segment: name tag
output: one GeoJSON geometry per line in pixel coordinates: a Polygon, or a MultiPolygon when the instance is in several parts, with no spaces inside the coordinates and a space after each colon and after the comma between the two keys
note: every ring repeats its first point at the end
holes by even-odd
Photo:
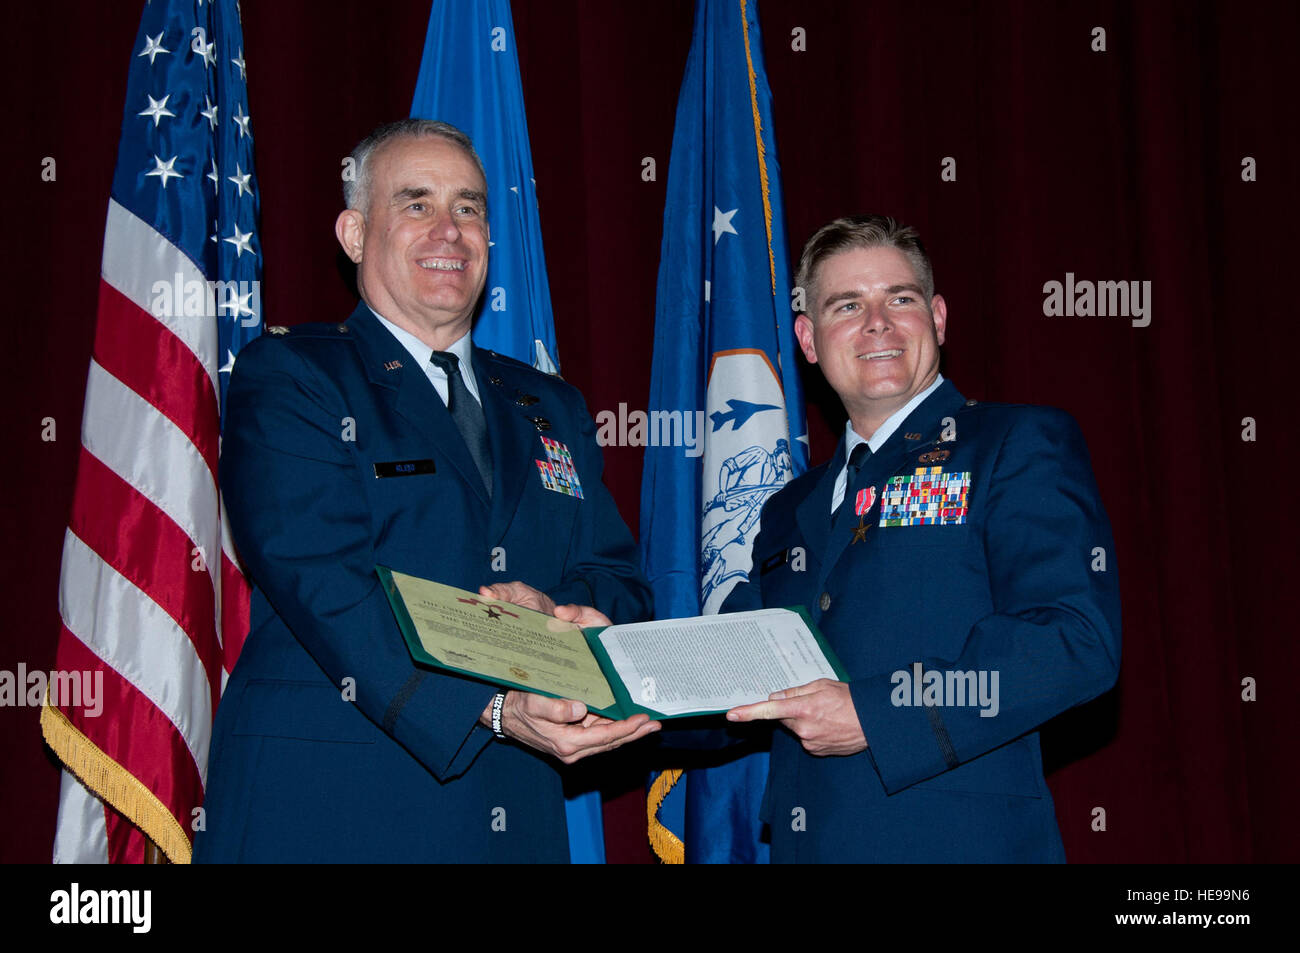
{"type": "Polygon", "coordinates": [[[433,459],[425,459],[421,460],[378,462],[373,464],[374,474],[377,479],[384,478],[408,476],[435,473],[435,465],[433,459]]]}

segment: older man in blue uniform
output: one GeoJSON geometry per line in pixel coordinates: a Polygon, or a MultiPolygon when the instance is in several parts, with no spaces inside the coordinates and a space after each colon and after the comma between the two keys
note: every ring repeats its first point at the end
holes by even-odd
{"type": "Polygon", "coordinates": [[[255,587],[252,630],[218,709],[210,767],[205,826],[195,842],[199,861],[565,861],[568,851],[559,766],[639,738],[659,727],[642,716],[616,723],[588,714],[580,703],[517,692],[498,694],[486,683],[415,668],[375,574],[376,563],[588,624],[646,618],[651,608],[630,535],[601,481],[602,463],[588,409],[574,388],[515,361],[472,347],[469,329],[486,278],[489,240],[485,178],[469,139],[446,124],[411,119],[377,129],[353,154],[356,176],[335,229],[342,248],[356,264],[362,302],[347,322],[273,329],[242,352],[232,377],[221,476],[234,538],[255,587]]]}
{"type": "Polygon", "coordinates": [[[807,312],[797,317],[796,332],[806,358],[819,365],[849,414],[846,431],[832,460],[786,485],[764,508],[749,581],[732,592],[723,611],[806,604],[848,673],[849,683],[821,680],[729,712],[731,721],[777,720],[764,812],[771,829],[773,861],[1061,861],[1065,855],[1041,764],[1038,728],[1044,721],[1111,688],[1119,668],[1120,609],[1112,538],[1080,432],[1070,416],[1054,409],[967,401],[938,371],[948,318],[945,300],[934,292],[930,262],[915,231],[879,216],[835,220],[812,237],[802,254],[797,284],[805,289],[807,312]]]}

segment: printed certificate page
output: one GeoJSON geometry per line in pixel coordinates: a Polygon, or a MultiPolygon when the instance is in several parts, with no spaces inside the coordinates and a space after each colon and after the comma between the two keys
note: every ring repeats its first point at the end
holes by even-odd
{"type": "Polygon", "coordinates": [[[840,678],[816,638],[799,614],[788,609],[767,609],[746,612],[616,626],[605,629],[598,638],[633,701],[668,716],[711,713],[766,699],[771,693],[822,678],[840,678]]]}
{"type": "Polygon", "coordinates": [[[593,708],[606,709],[616,702],[580,627],[539,612],[497,600],[483,599],[475,594],[392,570],[391,575],[404,602],[421,645],[432,656],[446,666],[563,697],[579,700],[593,708]]]}

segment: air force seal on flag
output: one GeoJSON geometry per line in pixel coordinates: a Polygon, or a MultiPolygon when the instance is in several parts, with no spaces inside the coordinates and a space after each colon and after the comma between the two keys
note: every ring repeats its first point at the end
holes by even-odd
{"type": "Polygon", "coordinates": [[[716,613],[733,587],[747,576],[752,566],[752,541],[757,534],[762,506],[790,478],[792,469],[784,395],[776,373],[764,352],[756,349],[740,349],[715,353],[707,384],[707,421],[702,481],[704,508],[701,523],[702,613],[716,613]]]}

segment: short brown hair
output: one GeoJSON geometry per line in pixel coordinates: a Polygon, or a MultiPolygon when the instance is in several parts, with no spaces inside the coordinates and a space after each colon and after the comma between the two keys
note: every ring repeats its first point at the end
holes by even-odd
{"type": "Polygon", "coordinates": [[[891,217],[874,215],[837,218],[822,227],[804,245],[795,279],[796,286],[805,289],[805,313],[812,314],[815,307],[810,286],[816,271],[826,259],[840,252],[856,248],[893,247],[907,257],[912,266],[928,305],[934,295],[933,272],[929,257],[915,228],[898,223],[891,217]]]}

